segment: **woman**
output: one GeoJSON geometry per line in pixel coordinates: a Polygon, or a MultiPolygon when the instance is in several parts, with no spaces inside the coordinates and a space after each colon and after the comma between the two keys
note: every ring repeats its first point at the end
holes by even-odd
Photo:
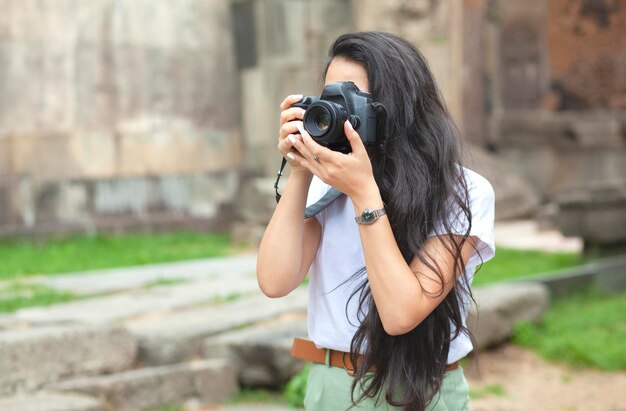
{"type": "Polygon", "coordinates": [[[493,235],[494,195],[490,183],[479,175],[460,166],[458,132],[444,104],[423,56],[408,42],[390,33],[365,32],[342,35],[330,48],[324,83],[351,81],[385,107],[386,120],[379,120],[378,133],[388,137],[385,149],[366,147],[348,121],[343,127],[353,151],[346,155],[318,145],[302,127],[303,109],[291,106],[301,100],[301,95],[288,96],[282,103],[278,149],[291,165],[291,175],[262,240],[256,267],[259,286],[268,297],[283,297],[296,288],[310,271],[308,325],[317,363],[311,366],[304,406],[310,410],[344,410],[356,404],[356,409],[469,410],[468,385],[457,362],[473,349],[465,324],[471,294],[469,288],[476,266],[494,255],[493,235]],[[331,186],[344,194],[313,218],[302,220],[305,205],[317,201],[331,186]],[[358,224],[355,220],[365,209],[382,210],[372,224],[358,224]],[[344,367],[332,365],[331,358],[340,358],[344,367]]]}

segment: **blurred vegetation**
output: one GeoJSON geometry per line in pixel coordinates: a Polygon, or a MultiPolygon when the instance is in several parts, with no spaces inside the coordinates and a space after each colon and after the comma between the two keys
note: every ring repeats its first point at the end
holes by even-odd
{"type": "Polygon", "coordinates": [[[506,395],[506,392],[503,387],[499,384],[491,384],[493,385],[488,385],[484,387],[475,389],[470,389],[469,396],[470,394],[470,399],[475,399],[482,398],[488,396],[496,396],[501,397],[506,395]]]}
{"type": "Polygon", "coordinates": [[[513,338],[514,342],[532,349],[548,360],[567,363],[576,367],[592,367],[607,371],[626,370],[626,357],[624,347],[626,337],[626,291],[616,294],[603,294],[595,290],[592,290],[553,302],[539,324],[523,323],[517,325],[513,338]]]}
{"type": "MultiPolygon", "coordinates": [[[[0,241],[0,279],[14,279],[28,276],[137,265],[192,259],[225,256],[241,250],[248,245],[234,245],[229,235],[223,234],[188,232],[168,232],[166,233],[78,236],[67,238],[52,239],[42,243],[17,239],[0,241]]],[[[474,285],[479,285],[557,270],[582,264],[585,260],[577,253],[548,253],[498,248],[496,256],[481,268],[474,279],[474,285]]]]}
{"type": "Polygon", "coordinates": [[[292,407],[304,407],[304,398],[306,390],[307,381],[310,369],[310,364],[307,364],[304,368],[293,377],[290,380],[286,385],[283,392],[287,400],[288,405],[292,407]]]}
{"type": "Polygon", "coordinates": [[[0,286],[0,312],[12,312],[22,308],[37,306],[45,306],[74,300],[82,297],[77,296],[71,293],[52,289],[39,284],[29,284],[14,282],[10,282],[0,286]]]}
{"type": "MultiPolygon", "coordinates": [[[[45,306],[89,297],[56,290],[30,281],[33,276],[54,274],[78,271],[167,262],[190,259],[224,256],[232,254],[242,249],[245,245],[234,245],[229,235],[221,234],[177,231],[165,233],[79,236],[51,239],[45,242],[38,242],[22,239],[0,240],[0,312],[12,312],[22,308],[37,306],[45,306]]],[[[181,279],[160,279],[148,284],[148,288],[158,286],[179,284],[185,281],[181,279]]]]}
{"type": "Polygon", "coordinates": [[[58,239],[52,239],[43,243],[38,243],[27,240],[16,239],[0,241],[0,279],[14,279],[27,276],[68,272],[166,262],[181,260],[223,256],[229,255],[241,248],[233,244],[229,235],[193,232],[170,232],[166,233],[137,234],[80,236],[58,239]]]}
{"type": "Polygon", "coordinates": [[[248,403],[261,404],[259,403],[276,404],[285,404],[285,397],[280,392],[264,389],[253,389],[246,388],[242,389],[230,399],[229,404],[234,405],[239,405],[248,403]]]}
{"type": "Polygon", "coordinates": [[[490,283],[546,273],[580,265],[586,262],[582,255],[577,253],[549,253],[537,251],[521,250],[510,249],[498,247],[494,258],[480,267],[473,281],[473,285],[484,285],[490,283]]]}
{"type": "MultiPolygon", "coordinates": [[[[46,305],[82,298],[65,292],[60,292],[28,281],[29,276],[137,265],[230,255],[244,248],[233,244],[228,235],[191,232],[171,232],[167,233],[83,236],[50,240],[42,244],[24,240],[0,240],[0,280],[9,280],[0,284],[0,312],[9,312],[24,307],[46,305]]],[[[557,301],[551,306],[541,324],[522,323],[515,329],[514,342],[535,350],[549,360],[566,362],[575,366],[596,367],[605,370],[626,370],[626,363],[621,342],[626,341],[626,293],[609,296],[602,295],[597,292],[590,292],[557,301]]],[[[473,285],[481,285],[545,273],[579,265],[586,262],[581,255],[573,253],[549,253],[498,248],[496,256],[477,272],[473,285]]],[[[309,367],[307,366],[288,383],[281,394],[264,390],[243,390],[233,398],[232,403],[286,403],[292,406],[302,406],[309,367]]],[[[488,395],[503,396],[500,387],[495,386],[472,392],[473,399],[488,395]]],[[[156,280],[151,286],[178,284],[178,280],[156,280]]],[[[176,406],[168,406],[162,410],[176,409],[176,406]]]]}

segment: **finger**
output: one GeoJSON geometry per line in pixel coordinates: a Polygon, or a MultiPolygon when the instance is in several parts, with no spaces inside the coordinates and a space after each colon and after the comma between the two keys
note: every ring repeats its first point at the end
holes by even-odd
{"type": "Polygon", "coordinates": [[[288,139],[292,144],[293,149],[297,151],[294,154],[296,153],[301,156],[300,164],[304,166],[316,175],[320,176],[323,170],[324,165],[321,160],[316,155],[312,154],[305,144],[303,143],[303,139],[302,135],[291,135],[288,139]]]}
{"type": "Polygon", "coordinates": [[[349,120],[346,120],[344,124],[344,131],[347,138],[351,146],[352,151],[355,155],[365,153],[366,149],[359,135],[353,127],[349,120]]]}
{"type": "Polygon", "coordinates": [[[304,115],[305,110],[299,107],[293,107],[285,110],[281,112],[280,117],[280,124],[281,126],[286,123],[290,121],[297,120],[302,120],[304,115]]]}
{"type": "Polygon", "coordinates": [[[315,154],[313,154],[303,142],[302,132],[306,133],[306,131],[300,130],[300,125],[298,128],[300,135],[292,135],[289,139],[291,142],[293,147],[303,156],[308,159],[314,160],[314,158],[317,158],[315,154]]]}
{"type": "Polygon", "coordinates": [[[303,157],[313,159],[313,155],[308,151],[301,141],[301,136],[299,135],[289,134],[288,136],[279,142],[278,147],[279,151],[285,156],[289,153],[298,153],[303,157]],[[303,152],[298,149],[300,148],[303,152]]]}
{"type": "Polygon", "coordinates": [[[306,168],[310,172],[318,176],[321,174],[321,167],[319,163],[308,159],[300,153],[296,151],[294,151],[286,154],[287,159],[297,165],[306,168]]]}
{"type": "Polygon", "coordinates": [[[297,123],[301,121],[292,121],[285,123],[280,127],[279,132],[279,141],[284,139],[290,134],[298,134],[299,132],[297,127],[297,123]]]}
{"type": "Polygon", "coordinates": [[[284,156],[285,156],[290,152],[294,151],[295,149],[292,143],[289,138],[290,136],[293,137],[292,133],[285,138],[281,140],[278,144],[278,149],[280,153],[284,156]]]}
{"type": "Polygon", "coordinates": [[[281,103],[280,106],[280,110],[283,111],[288,108],[293,104],[302,101],[304,95],[300,94],[296,94],[298,95],[290,95],[285,98],[281,103]]]}
{"type": "Polygon", "coordinates": [[[297,124],[299,132],[302,137],[302,144],[305,150],[309,153],[311,158],[317,157],[321,161],[329,161],[334,158],[334,156],[338,154],[334,152],[326,147],[322,146],[316,142],[304,128],[301,122],[297,124]]]}

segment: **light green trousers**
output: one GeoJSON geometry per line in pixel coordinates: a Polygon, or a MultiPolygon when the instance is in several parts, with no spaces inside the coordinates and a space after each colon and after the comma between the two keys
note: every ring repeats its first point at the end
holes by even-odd
{"type": "MultiPolygon", "coordinates": [[[[308,379],[304,403],[306,411],[344,411],[351,407],[351,386],[353,379],[344,369],[321,364],[313,363],[311,367],[308,379]]],[[[464,376],[463,369],[459,365],[459,368],[445,373],[442,387],[429,404],[425,411],[469,411],[469,386],[464,376]]],[[[383,394],[378,401],[367,399],[359,403],[353,410],[363,411],[368,410],[400,410],[400,408],[390,406],[385,402],[383,394]]]]}

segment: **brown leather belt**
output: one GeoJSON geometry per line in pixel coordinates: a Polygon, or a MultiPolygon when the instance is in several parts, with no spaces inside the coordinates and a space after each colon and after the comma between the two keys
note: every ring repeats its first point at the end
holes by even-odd
{"type": "MultiPolygon", "coordinates": [[[[330,349],[317,348],[313,342],[305,339],[295,338],[291,350],[291,356],[297,358],[321,364],[326,364],[326,356],[327,351],[330,351],[330,355],[329,362],[331,366],[343,368],[351,375],[354,373],[354,366],[350,358],[350,354],[346,352],[338,351],[330,349]]],[[[458,368],[458,362],[454,362],[446,367],[446,371],[451,371],[458,368]]],[[[357,356],[357,365],[362,364],[362,355],[357,356]]],[[[375,372],[376,370],[374,366],[367,371],[375,372]]]]}

